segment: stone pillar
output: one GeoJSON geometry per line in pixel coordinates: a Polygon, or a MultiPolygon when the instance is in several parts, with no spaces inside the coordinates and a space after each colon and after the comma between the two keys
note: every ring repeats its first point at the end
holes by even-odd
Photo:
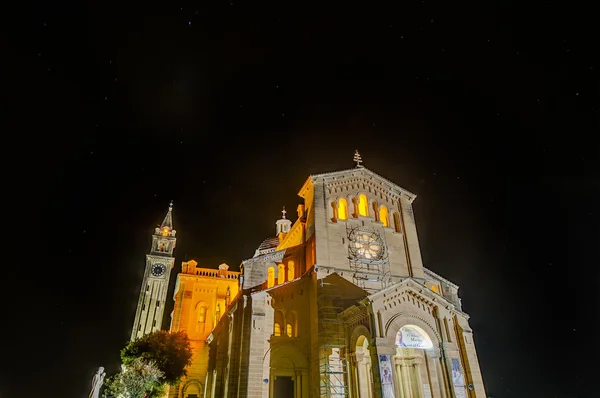
{"type": "Polygon", "coordinates": [[[467,320],[462,317],[455,317],[454,320],[458,325],[457,329],[457,337],[461,341],[457,341],[459,348],[462,353],[466,363],[464,364],[465,380],[465,385],[473,384],[473,390],[467,390],[467,396],[475,398],[485,398],[486,396],[485,390],[472,333],[467,320]]]}
{"type": "Polygon", "coordinates": [[[294,398],[302,398],[302,371],[296,369],[295,374],[295,381],[294,385],[295,389],[295,394],[294,398]]]}
{"type": "MultiPolygon", "coordinates": [[[[356,389],[358,397],[362,398],[372,396],[369,394],[370,386],[370,379],[368,375],[367,359],[366,359],[364,354],[360,353],[356,353],[356,369],[358,385],[356,389]]],[[[367,358],[370,359],[369,355],[367,358]]]]}
{"type": "Polygon", "coordinates": [[[416,393],[415,397],[419,397],[420,398],[424,397],[423,390],[423,375],[421,374],[422,368],[420,361],[418,358],[414,360],[413,367],[413,371],[415,376],[416,384],[418,385],[414,386],[414,392],[416,393]]]}
{"type": "Polygon", "coordinates": [[[425,361],[427,361],[427,366],[429,370],[429,379],[432,398],[445,398],[444,392],[441,383],[439,372],[439,367],[438,362],[440,358],[439,348],[433,348],[425,351],[425,361]]]}

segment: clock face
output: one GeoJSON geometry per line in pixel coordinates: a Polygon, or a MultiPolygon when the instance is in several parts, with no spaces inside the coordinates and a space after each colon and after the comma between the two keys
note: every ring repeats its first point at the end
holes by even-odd
{"type": "Polygon", "coordinates": [[[166,272],[166,268],[165,265],[161,264],[154,264],[152,267],[151,271],[152,275],[158,277],[158,276],[162,276],[166,272]]]}
{"type": "Polygon", "coordinates": [[[379,260],[383,258],[384,250],[383,242],[378,233],[374,231],[361,230],[356,229],[350,238],[350,251],[357,257],[369,260],[379,260]]]}

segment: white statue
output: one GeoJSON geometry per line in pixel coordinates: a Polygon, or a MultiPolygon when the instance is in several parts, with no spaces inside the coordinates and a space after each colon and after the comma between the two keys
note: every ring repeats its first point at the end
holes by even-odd
{"type": "Polygon", "coordinates": [[[96,373],[93,378],[92,383],[92,389],[89,395],[89,398],[99,398],[100,390],[103,384],[103,381],[106,375],[104,371],[104,367],[101,366],[96,373]]]}

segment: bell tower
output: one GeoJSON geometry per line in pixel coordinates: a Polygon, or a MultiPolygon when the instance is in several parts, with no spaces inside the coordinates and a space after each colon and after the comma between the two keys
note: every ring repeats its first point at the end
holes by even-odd
{"type": "Polygon", "coordinates": [[[150,253],[146,255],[146,265],[132,332],[131,341],[150,333],[161,329],[171,270],[174,265],[173,253],[176,243],[176,232],[173,228],[172,213],[173,203],[171,202],[167,213],[161,225],[155,229],[152,239],[152,245],[150,253]]]}

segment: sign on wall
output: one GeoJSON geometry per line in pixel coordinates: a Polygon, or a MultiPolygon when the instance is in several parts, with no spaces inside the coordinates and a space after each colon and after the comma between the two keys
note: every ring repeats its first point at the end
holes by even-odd
{"type": "Polygon", "coordinates": [[[430,386],[428,383],[424,383],[423,386],[423,392],[424,398],[432,398],[432,394],[430,386]]]}
{"type": "Polygon", "coordinates": [[[434,347],[429,337],[419,328],[410,324],[405,326],[401,327],[396,336],[396,346],[400,347],[409,348],[424,349],[428,349],[434,347]]]}
{"type": "Polygon", "coordinates": [[[454,387],[455,393],[456,398],[465,398],[467,397],[465,388],[464,377],[459,359],[457,358],[451,358],[452,368],[452,382],[454,387]]]}
{"type": "Polygon", "coordinates": [[[390,357],[388,354],[379,355],[379,365],[381,382],[382,390],[382,398],[394,398],[394,389],[392,371],[392,367],[390,357]]]}

